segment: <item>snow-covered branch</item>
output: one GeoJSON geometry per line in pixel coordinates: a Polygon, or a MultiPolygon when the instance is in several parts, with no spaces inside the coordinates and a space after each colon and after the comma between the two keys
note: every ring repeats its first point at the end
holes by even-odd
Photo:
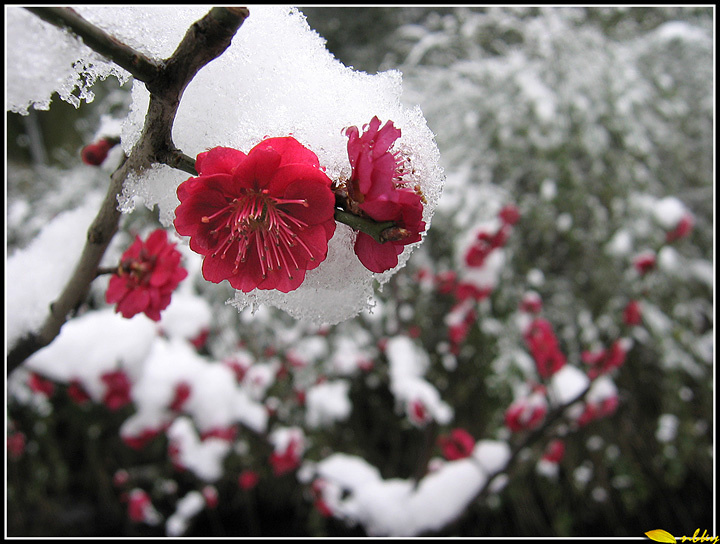
{"type": "MultiPolygon", "coordinates": [[[[172,126],[184,89],[202,67],[223,53],[230,44],[232,37],[248,15],[246,8],[213,8],[205,17],[193,24],[172,56],[161,64],[145,60],[137,61],[137,76],[145,78],[151,97],[143,131],[140,139],[122,165],[112,176],[108,192],[96,217],[88,232],[86,245],[74,272],[57,300],[51,304],[50,312],[40,329],[25,336],[8,352],[7,371],[11,372],[33,353],[50,343],[59,333],[69,314],[78,308],[86,298],[91,283],[95,278],[98,265],[118,227],[121,213],[118,209],[118,196],[122,193],[123,183],[132,173],[141,171],[158,162],[184,162],[172,142],[172,126]]],[[[70,27],[92,47],[97,47],[99,52],[132,67],[137,60],[146,58],[101,32],[89,30],[92,26],[70,10],[51,9],[43,12],[52,23],[70,27]]]]}

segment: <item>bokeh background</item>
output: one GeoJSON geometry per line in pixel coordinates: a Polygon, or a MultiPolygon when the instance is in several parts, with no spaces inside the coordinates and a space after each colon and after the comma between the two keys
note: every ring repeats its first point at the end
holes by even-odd
{"type": "MultiPolygon", "coordinates": [[[[571,434],[556,478],[537,473],[535,462],[542,442],[514,467],[504,491],[476,500],[442,536],[639,536],[658,527],[680,536],[715,527],[714,308],[714,9],[709,7],[553,8],[310,7],[301,10],[338,60],[361,71],[401,70],[406,102],[420,105],[440,148],[448,183],[425,243],[379,295],[381,310],[322,332],[328,343],[343,337],[367,338],[371,346],[394,335],[410,335],[430,356],[429,378],[456,412],[452,426],[467,429],[475,438],[503,436],[503,415],[523,374],[511,355],[524,347],[513,322],[520,300],[530,290],[542,296],[544,316],[553,324],[568,360],[580,365],[581,351],[624,335],[634,340],[624,365],[614,376],[621,400],[615,413],[571,434]],[[448,364],[448,317],[456,301],[450,293],[420,285],[419,278],[460,270],[463,239],[474,227],[496,216],[498,203],[514,203],[521,216],[506,244],[504,264],[491,295],[477,305],[477,317],[448,364]],[[630,259],[642,249],[666,247],[658,203],[672,195],[694,216],[694,230],[666,251],[653,275],[638,277],[630,259]],[[644,323],[626,331],[619,316],[628,299],[642,300],[644,323]]],[[[156,508],[166,516],[182,492],[200,485],[194,475],[175,471],[162,436],[138,452],[124,444],[117,432],[133,406],[114,413],[102,405],[73,403],[60,383],[44,402],[9,392],[7,414],[7,535],[12,536],[162,536],[162,527],[132,522],[114,474],[127,469],[134,485],[149,490],[156,508]]],[[[129,102],[129,88],[110,79],[95,86],[96,100],[78,109],[56,99],[49,110],[7,115],[7,256],[28,244],[49,219],[83,201],[85,187],[102,187],[102,178],[78,174],[74,187],[65,184],[102,115],[120,115],[129,102]]],[[[305,486],[292,476],[273,478],[264,460],[271,451],[264,441],[244,431],[216,486],[222,500],[194,517],[187,536],[364,536],[363,530],[319,514],[305,486]],[[239,490],[237,475],[250,467],[262,477],[252,490],[239,490]]],[[[428,449],[428,433],[410,424],[395,409],[382,354],[375,353],[373,369],[350,378],[352,413],[342,425],[314,431],[307,457],[317,459],[330,450],[362,455],[388,478],[411,478],[428,449]]],[[[220,316],[203,353],[209,356],[225,342],[244,341],[258,359],[284,349],[279,331],[294,326],[291,318],[272,310],[251,321],[222,305],[228,293],[207,294],[220,316]],[[242,331],[230,338],[223,328],[242,331]]],[[[292,384],[278,379],[270,392],[283,402],[293,396],[292,384]]],[[[138,210],[128,228],[153,223],[153,212],[138,210]]]]}

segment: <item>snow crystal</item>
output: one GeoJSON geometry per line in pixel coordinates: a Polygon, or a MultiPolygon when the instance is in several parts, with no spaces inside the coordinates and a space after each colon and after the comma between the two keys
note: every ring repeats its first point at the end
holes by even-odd
{"type": "Polygon", "coordinates": [[[49,109],[53,93],[57,92],[61,99],[77,107],[82,101],[91,102],[94,96],[90,88],[95,82],[113,75],[122,85],[129,77],[128,73],[105,59],[67,32],[47,23],[25,9],[13,6],[5,9],[6,53],[6,73],[13,75],[6,79],[6,109],[26,116],[30,106],[42,110],[49,109]]]}

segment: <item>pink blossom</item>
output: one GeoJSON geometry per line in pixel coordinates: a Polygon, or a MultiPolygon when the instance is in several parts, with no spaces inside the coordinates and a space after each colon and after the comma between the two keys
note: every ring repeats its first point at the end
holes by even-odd
{"type": "Polygon", "coordinates": [[[351,212],[366,216],[378,222],[393,222],[397,228],[397,238],[381,243],[366,233],[358,232],[354,248],[356,254],[365,267],[374,272],[381,273],[398,265],[398,257],[406,245],[420,241],[426,225],[422,219],[423,211],[423,197],[417,189],[412,189],[403,185],[402,160],[389,150],[402,133],[390,120],[381,129],[378,117],[374,117],[364,128],[363,135],[355,126],[345,129],[348,140],[348,155],[352,171],[351,176],[346,184],[348,203],[351,212]]]}
{"type": "Polygon", "coordinates": [[[121,370],[103,373],[100,377],[106,388],[103,397],[103,402],[109,409],[114,411],[123,407],[131,402],[131,398],[130,394],[131,388],[131,384],[126,374],[121,370]]]}
{"type": "Polygon", "coordinates": [[[535,429],[541,425],[544,420],[548,410],[547,399],[540,393],[536,392],[525,398],[522,398],[514,401],[505,412],[505,424],[511,431],[515,432],[535,429]]]}
{"type": "Polygon", "coordinates": [[[640,304],[637,300],[631,300],[626,306],[623,312],[623,320],[626,325],[633,326],[638,325],[642,323],[642,316],[640,304]]]}
{"type": "Polygon", "coordinates": [[[34,372],[32,372],[29,377],[28,384],[30,388],[33,392],[39,393],[49,398],[53,394],[55,387],[53,383],[34,372]]]}
{"type": "Polygon", "coordinates": [[[187,271],[180,265],[181,255],[175,248],[175,244],[168,243],[165,230],[157,229],[143,242],[138,235],[134,242],[122,256],[120,265],[117,271],[110,279],[106,293],[106,303],[117,303],[116,310],[128,319],[139,313],[144,313],[154,321],[160,321],[160,311],[165,309],[170,303],[172,294],[179,284],[187,275],[187,271]]]}
{"type": "Polygon", "coordinates": [[[219,495],[217,489],[211,485],[207,485],[202,488],[201,493],[205,501],[206,505],[210,510],[216,508],[219,502],[219,495]]]}
{"type": "Polygon", "coordinates": [[[540,313],[543,305],[541,297],[537,293],[533,292],[529,292],[524,295],[520,304],[520,311],[527,313],[536,314],[540,313]]]}
{"type": "Polygon", "coordinates": [[[619,405],[619,400],[617,395],[612,395],[599,401],[586,403],[584,410],[576,420],[577,425],[581,427],[586,425],[593,421],[613,414],[619,405]]]}
{"type": "Polygon", "coordinates": [[[518,209],[514,204],[508,204],[502,208],[499,213],[499,217],[504,224],[512,226],[518,222],[520,218],[520,213],[518,209]]]}
{"type": "Polygon", "coordinates": [[[242,471],[238,478],[238,484],[241,489],[248,490],[254,488],[258,484],[260,477],[256,471],[249,469],[242,471]]]}
{"type": "Polygon", "coordinates": [[[538,373],[542,378],[546,379],[550,377],[563,367],[566,362],[566,358],[559,348],[557,339],[553,331],[552,326],[548,321],[542,318],[535,318],[524,333],[524,337],[529,350],[535,362],[538,373]]]}
{"type": "Polygon", "coordinates": [[[123,469],[118,469],[113,476],[113,484],[117,487],[121,487],[127,484],[130,479],[130,475],[127,470],[123,469]]]}
{"type": "Polygon", "coordinates": [[[695,220],[693,215],[689,213],[685,213],[681,218],[675,228],[666,233],[666,241],[670,243],[682,238],[689,236],[693,229],[694,228],[695,220]]]}
{"type": "Polygon", "coordinates": [[[90,400],[90,397],[83,385],[81,381],[77,379],[72,379],[69,384],[67,391],[68,395],[72,400],[78,404],[83,404],[90,400]]]}
{"type": "Polygon", "coordinates": [[[235,440],[238,431],[237,426],[233,425],[227,427],[217,427],[207,430],[203,431],[200,435],[200,439],[204,441],[210,438],[215,438],[231,442],[235,440]]]}
{"type": "Polygon", "coordinates": [[[301,462],[302,446],[299,440],[295,436],[291,438],[284,450],[274,451],[269,458],[269,462],[275,476],[280,476],[292,471],[299,467],[301,462]]]}
{"type": "Polygon", "coordinates": [[[93,166],[100,166],[105,160],[110,150],[118,143],[117,139],[109,138],[102,138],[96,142],[89,144],[82,149],[81,156],[83,163],[93,166]]]}
{"type": "Polygon", "coordinates": [[[641,275],[644,275],[654,269],[656,262],[656,257],[655,253],[651,251],[647,251],[637,255],[633,261],[633,265],[638,273],[641,275]]]}
{"type": "Polygon", "coordinates": [[[566,447],[565,442],[559,439],[554,439],[548,444],[544,453],[542,459],[548,462],[557,464],[561,461],[564,456],[566,447]]]}
{"type": "Polygon", "coordinates": [[[196,166],[199,175],[182,183],[177,190],[180,204],[176,210],[175,227],[180,234],[190,236],[190,248],[204,257],[201,271],[206,280],[216,283],[228,280],[231,286],[244,292],[260,289],[287,292],[297,289],[303,282],[307,271],[316,268],[327,256],[328,242],[335,230],[334,210],[335,198],[330,188],[331,181],[320,168],[317,156],[291,137],[265,139],[246,154],[232,148],[218,147],[197,155],[196,166]]]}
{"type": "Polygon", "coordinates": [[[25,434],[19,431],[11,432],[7,437],[7,450],[10,457],[14,460],[19,459],[23,454],[25,450],[26,443],[26,439],[25,434]]]}
{"type": "Polygon", "coordinates": [[[135,488],[131,491],[128,498],[128,516],[130,520],[136,523],[151,523],[155,521],[157,514],[153,506],[149,495],[143,490],[135,488]]]}
{"type": "Polygon", "coordinates": [[[174,396],[171,402],[169,407],[171,411],[178,412],[182,411],[183,407],[189,398],[191,394],[191,385],[184,381],[177,384],[175,388],[174,396]]]}
{"type": "Polygon", "coordinates": [[[408,403],[407,412],[410,421],[417,426],[423,426],[431,420],[431,415],[424,403],[418,399],[413,399],[408,403]]]}
{"type": "Polygon", "coordinates": [[[475,446],[475,440],[472,435],[462,428],[457,428],[452,430],[449,436],[443,436],[439,437],[438,442],[445,458],[450,461],[469,457],[472,453],[475,446]]]}
{"type": "Polygon", "coordinates": [[[609,372],[622,366],[625,360],[628,348],[626,340],[616,340],[609,348],[592,351],[584,351],[581,355],[581,360],[592,367],[588,371],[588,376],[592,379],[609,372]]]}

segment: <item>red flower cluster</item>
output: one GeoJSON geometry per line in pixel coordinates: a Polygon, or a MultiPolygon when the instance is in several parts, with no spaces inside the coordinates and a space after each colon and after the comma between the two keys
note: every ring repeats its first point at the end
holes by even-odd
{"type": "Polygon", "coordinates": [[[152,524],[156,523],[158,514],[153,506],[149,495],[144,490],[136,488],[131,491],[128,498],[128,516],[131,521],[138,523],[148,523],[152,524]]]}
{"type": "Polygon", "coordinates": [[[693,215],[689,213],[685,213],[674,228],[666,233],[666,241],[670,243],[682,238],[689,236],[693,229],[694,228],[695,220],[693,215]]]}
{"type": "Polygon", "coordinates": [[[642,314],[640,304],[637,300],[631,300],[626,306],[623,312],[623,320],[626,325],[633,326],[638,325],[642,323],[642,314]]]}
{"type": "Polygon", "coordinates": [[[253,488],[259,483],[260,477],[256,471],[249,469],[242,471],[238,478],[238,486],[244,490],[248,490],[253,488]]]}
{"type": "Polygon", "coordinates": [[[547,446],[542,458],[545,461],[556,464],[560,462],[564,456],[566,447],[565,442],[559,439],[553,439],[547,446]]]}
{"type": "Polygon", "coordinates": [[[279,451],[277,450],[272,453],[269,458],[269,462],[275,476],[280,476],[292,471],[300,466],[302,451],[302,442],[296,437],[291,437],[284,450],[279,451]]]}
{"type": "Polygon", "coordinates": [[[419,192],[402,185],[402,160],[389,150],[402,133],[389,121],[380,127],[381,122],[376,116],[367,124],[363,134],[354,126],[346,129],[348,154],[352,170],[347,186],[348,199],[352,209],[378,222],[393,221],[398,229],[399,239],[380,243],[366,233],[359,232],[354,247],[356,254],[365,267],[379,274],[398,265],[398,255],[404,250],[404,246],[419,241],[426,225],[422,219],[423,209],[423,197],[419,192]]]}
{"type": "Polygon", "coordinates": [[[182,235],[190,236],[190,249],[204,256],[202,272],[206,280],[217,283],[227,280],[235,288],[247,293],[256,289],[277,289],[286,293],[298,288],[304,280],[306,271],[316,268],[327,256],[328,242],[335,230],[334,212],[335,198],[330,188],[331,181],[320,168],[317,156],[291,137],[265,139],[246,154],[232,148],[218,147],[197,156],[196,167],[199,175],[184,182],[178,188],[177,193],[181,203],[176,210],[175,228],[182,235]]]}
{"type": "Polygon", "coordinates": [[[411,422],[415,425],[421,427],[427,424],[432,418],[432,417],[424,402],[419,399],[413,399],[407,403],[407,414],[411,422]]]}
{"type": "Polygon", "coordinates": [[[582,361],[591,366],[587,373],[589,378],[593,379],[599,376],[622,366],[625,360],[629,345],[628,339],[621,339],[614,342],[609,348],[596,351],[584,351],[581,355],[582,361]]]}
{"type": "Polygon", "coordinates": [[[55,386],[52,382],[42,377],[38,373],[32,372],[29,377],[28,384],[30,388],[33,392],[39,393],[47,397],[51,397],[54,391],[55,386]]]}
{"type": "Polygon", "coordinates": [[[152,232],[144,243],[138,235],[134,242],[122,256],[120,265],[117,271],[110,279],[106,293],[106,303],[117,303],[116,312],[120,312],[127,319],[141,312],[146,314],[151,320],[160,321],[160,311],[165,309],[170,303],[172,293],[187,275],[187,271],[180,265],[181,255],[175,248],[175,244],[168,243],[167,234],[164,230],[159,229],[152,232]]]}
{"type": "Polygon", "coordinates": [[[640,275],[644,275],[654,269],[656,264],[656,254],[652,251],[646,251],[636,256],[633,262],[633,266],[640,275]]]}
{"type": "Polygon", "coordinates": [[[563,367],[566,362],[565,355],[560,351],[557,339],[555,335],[551,324],[546,320],[542,318],[535,318],[525,331],[523,335],[529,350],[535,362],[537,371],[541,378],[546,379],[550,377],[563,367]]]}
{"type": "Polygon", "coordinates": [[[450,461],[466,458],[472,455],[473,450],[475,446],[475,440],[472,435],[462,428],[457,428],[452,430],[449,436],[442,436],[438,438],[438,444],[442,451],[445,458],[450,461]]]}
{"type": "Polygon", "coordinates": [[[583,411],[576,420],[576,424],[580,427],[584,426],[595,420],[611,415],[615,412],[619,404],[619,400],[617,396],[613,395],[596,402],[590,402],[586,403],[583,411]]]}
{"type": "Polygon", "coordinates": [[[131,385],[127,376],[122,370],[103,373],[100,377],[106,388],[103,397],[103,402],[109,409],[114,411],[123,407],[131,402],[130,392],[131,390],[131,385]]]}
{"type": "Polygon", "coordinates": [[[548,410],[547,399],[541,389],[534,392],[527,397],[515,400],[505,412],[505,424],[511,431],[515,432],[535,429],[541,425],[544,420],[548,410]]]}

